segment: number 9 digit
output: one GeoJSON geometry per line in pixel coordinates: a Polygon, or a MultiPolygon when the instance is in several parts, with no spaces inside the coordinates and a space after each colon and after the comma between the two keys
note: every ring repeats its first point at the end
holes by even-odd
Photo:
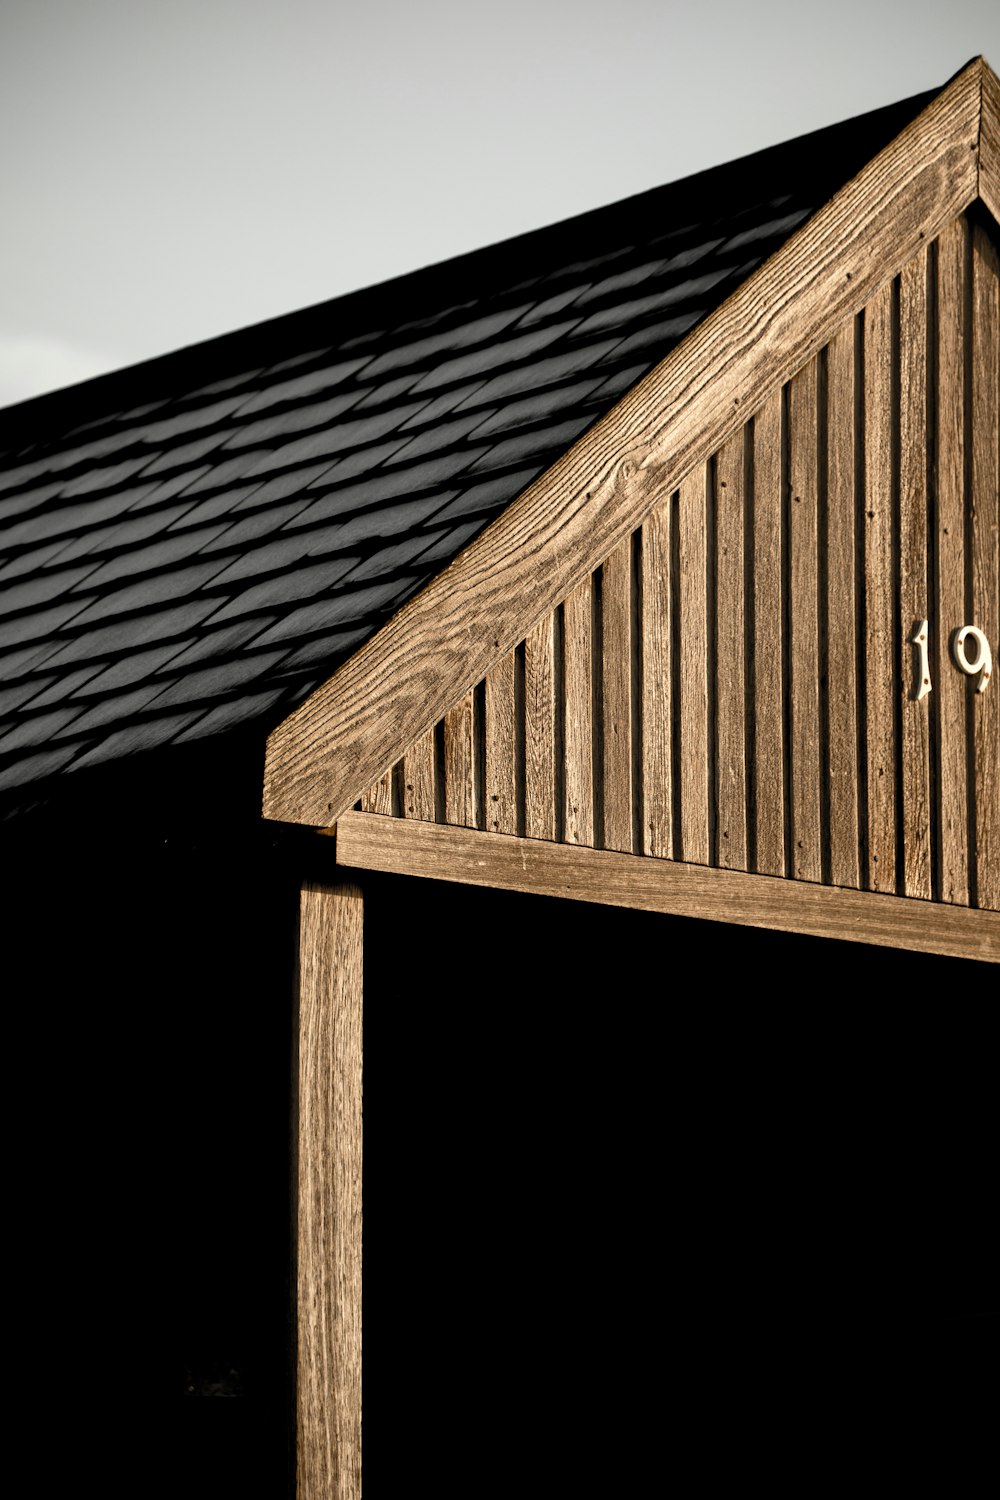
{"type": "Polygon", "coordinates": [[[980,675],[976,686],[977,693],[985,692],[992,670],[992,655],[990,645],[985,635],[978,627],[971,625],[964,625],[955,632],[952,639],[952,657],[957,668],[968,676],[980,675]],[[973,659],[969,659],[966,648],[966,641],[971,638],[976,643],[977,653],[973,659]]]}

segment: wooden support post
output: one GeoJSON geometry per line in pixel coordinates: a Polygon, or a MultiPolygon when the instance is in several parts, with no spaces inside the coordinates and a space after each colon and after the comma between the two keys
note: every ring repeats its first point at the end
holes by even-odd
{"type": "Polygon", "coordinates": [[[299,974],[297,1293],[298,1316],[297,1393],[297,1500],[359,1500],[361,1489],[362,936],[363,899],[357,884],[303,884],[300,909],[299,974]]]}

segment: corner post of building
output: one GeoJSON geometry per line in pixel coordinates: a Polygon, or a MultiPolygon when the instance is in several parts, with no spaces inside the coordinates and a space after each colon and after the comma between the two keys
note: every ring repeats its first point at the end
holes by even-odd
{"type": "Polygon", "coordinates": [[[358,884],[336,879],[302,882],[300,900],[298,977],[297,1268],[297,1331],[296,1458],[298,1500],[359,1500],[361,1491],[362,1044],[363,896],[358,884]]]}

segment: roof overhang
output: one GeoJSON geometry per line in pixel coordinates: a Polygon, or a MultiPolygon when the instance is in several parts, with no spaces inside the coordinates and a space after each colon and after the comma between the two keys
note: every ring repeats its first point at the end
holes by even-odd
{"type": "Polygon", "coordinates": [[[1000,83],[980,57],[969,63],[907,127],[553,466],[535,481],[508,510],[275,730],[268,739],[263,804],[266,818],[328,827],[546,613],[562,599],[722,442],[727,434],[821,348],[837,328],[978,197],[996,217],[1000,201],[1000,83]]]}

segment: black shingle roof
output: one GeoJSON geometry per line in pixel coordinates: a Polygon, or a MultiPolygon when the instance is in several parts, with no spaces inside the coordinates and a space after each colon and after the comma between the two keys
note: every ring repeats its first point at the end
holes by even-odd
{"type": "Polygon", "coordinates": [[[913,117],[931,96],[923,96],[504,244],[0,413],[0,791],[158,746],[195,741],[253,723],[269,729],[470,541],[913,117]]]}

